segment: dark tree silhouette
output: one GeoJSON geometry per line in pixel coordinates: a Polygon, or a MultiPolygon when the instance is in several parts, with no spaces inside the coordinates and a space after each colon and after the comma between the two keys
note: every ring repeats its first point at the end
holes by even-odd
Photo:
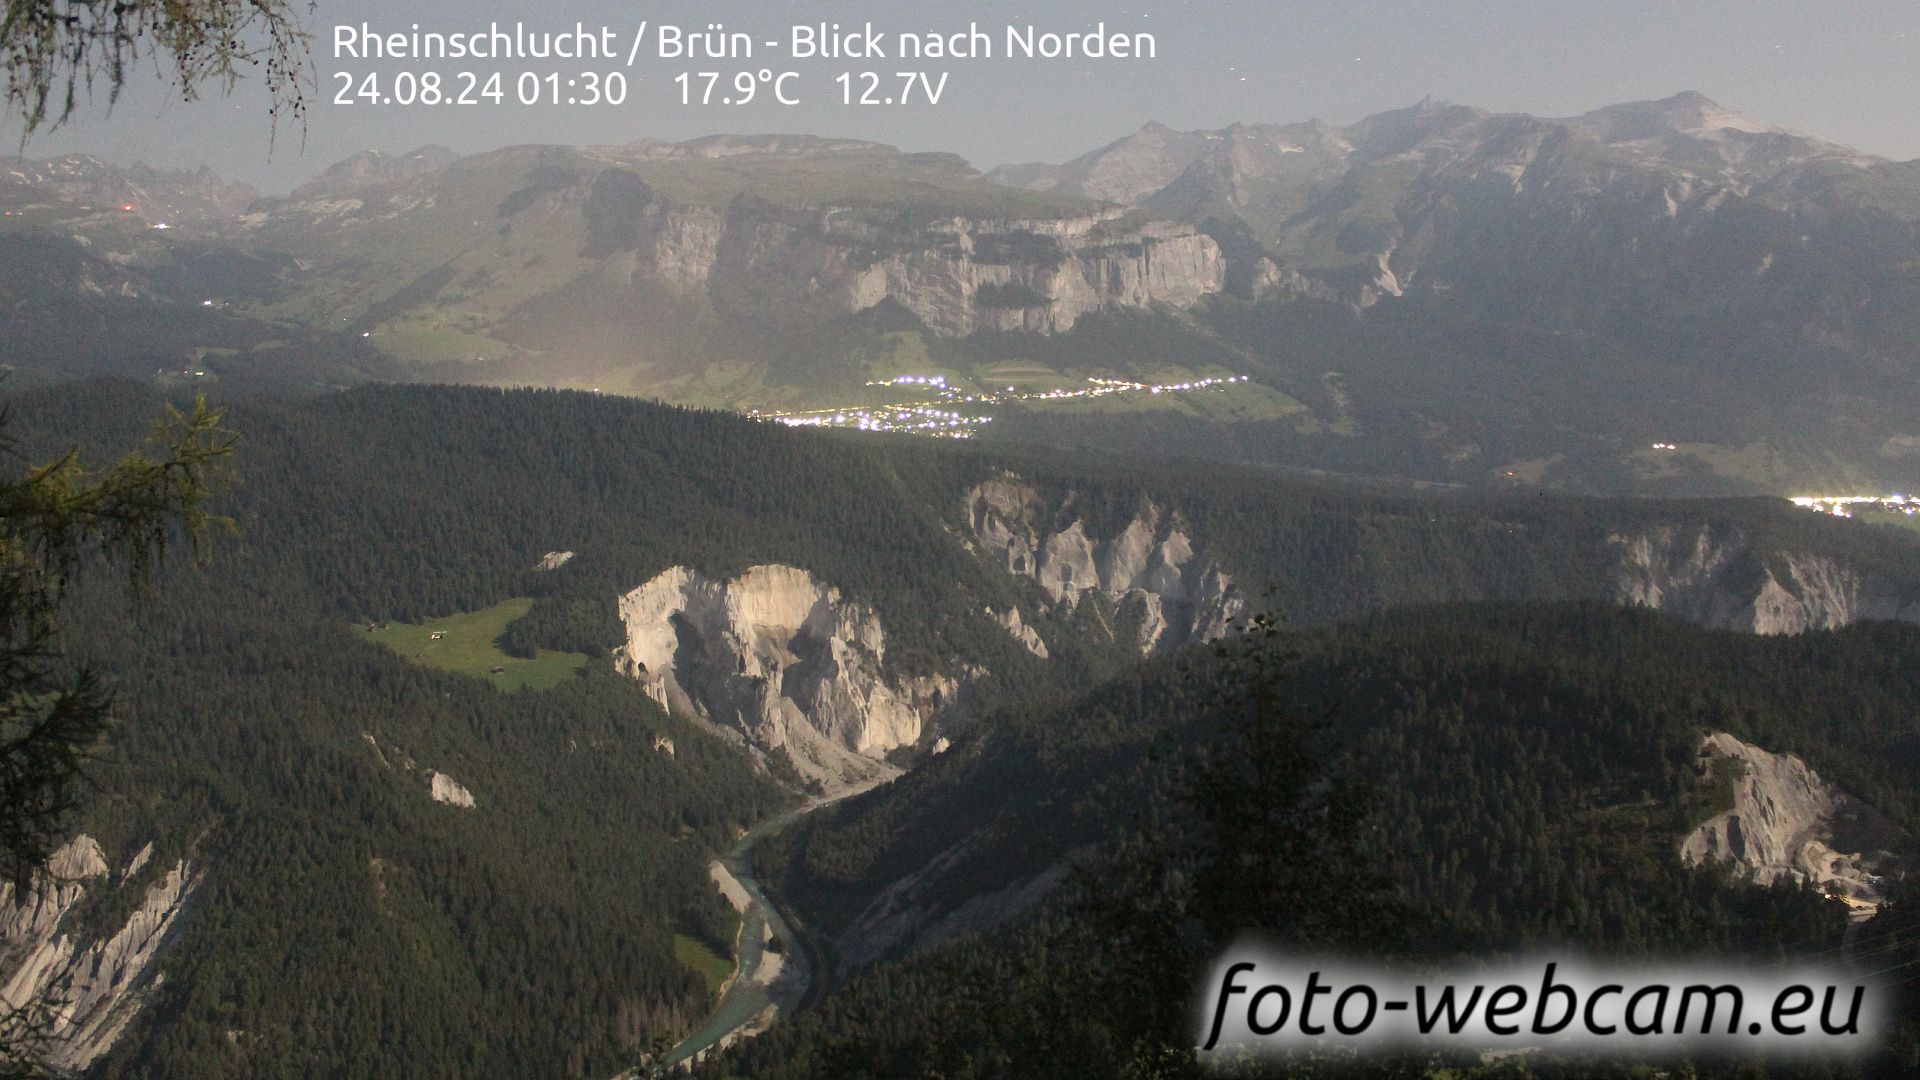
{"type": "Polygon", "coordinates": [[[276,120],[302,121],[306,110],[302,86],[309,40],[295,0],[9,0],[0,19],[0,66],[4,66],[8,106],[24,121],[25,134],[64,123],[83,102],[103,94],[111,106],[138,66],[149,58],[184,100],[194,100],[209,84],[226,93],[249,71],[260,70],[271,99],[270,114],[276,120]]]}
{"type": "MultiPolygon", "coordinates": [[[[65,664],[57,615],[69,582],[80,567],[102,559],[122,563],[136,585],[143,583],[176,536],[185,535],[202,554],[211,532],[233,524],[208,510],[208,502],[237,438],[221,426],[221,415],[200,399],[186,412],[170,408],[147,445],[103,472],[88,468],[77,450],[0,483],[0,874],[24,889],[44,862],[75,804],[81,770],[110,727],[113,699],[94,670],[65,664]]],[[[30,1002],[0,1020],[0,1072],[30,1063],[46,1002],[30,1002]]],[[[0,415],[0,452],[17,452],[0,415]]]]}

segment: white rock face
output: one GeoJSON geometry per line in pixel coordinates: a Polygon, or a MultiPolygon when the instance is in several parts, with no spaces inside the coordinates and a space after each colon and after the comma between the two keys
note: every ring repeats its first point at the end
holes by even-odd
{"type": "Polygon", "coordinates": [[[1057,221],[1017,222],[1001,225],[953,219],[945,244],[893,256],[853,276],[847,283],[847,307],[861,311],[889,298],[910,310],[937,333],[958,336],[983,331],[1061,332],[1069,329],[1085,314],[1105,308],[1145,308],[1159,303],[1185,308],[1225,288],[1226,262],[1213,239],[1184,226],[1149,224],[1107,242],[1092,235],[1111,215],[1057,221]],[[982,240],[1015,237],[1024,245],[1052,240],[1059,255],[1025,261],[981,256],[982,240]]]}
{"type": "Polygon", "coordinates": [[[1097,590],[1119,605],[1138,604],[1142,615],[1139,645],[1143,654],[1224,636],[1246,607],[1231,579],[1208,554],[1196,551],[1183,521],[1151,504],[1138,513],[1113,538],[1090,537],[1085,521],[1074,514],[1070,499],[1058,509],[1046,506],[1036,490],[1010,475],[978,484],[967,496],[964,512],[973,536],[1012,573],[1036,580],[1054,602],[1072,610],[1084,596],[1097,590]]]}
{"type": "Polygon", "coordinates": [[[1891,875],[1896,877],[1903,861],[1877,845],[1901,843],[1895,830],[1882,816],[1824,780],[1796,755],[1776,755],[1723,732],[1708,736],[1700,746],[1701,757],[1714,769],[1736,769],[1735,806],[1700,825],[1681,842],[1681,857],[1694,866],[1710,861],[1732,862],[1740,873],[1766,884],[1780,881],[1811,882],[1847,899],[1858,915],[1872,914],[1882,900],[1891,875]]]}
{"type": "Polygon", "coordinates": [[[1616,534],[1608,538],[1619,557],[1616,594],[1620,602],[1664,610],[1706,626],[1765,634],[1792,634],[1814,629],[1835,629],[1863,619],[1920,621],[1920,598],[1904,599],[1828,557],[1793,554],[1762,559],[1752,552],[1749,538],[1738,530],[1717,530],[1708,526],[1687,527],[1665,526],[1632,535],[1616,534]]]}
{"type": "Polygon", "coordinates": [[[472,809],[477,805],[471,791],[449,775],[436,771],[429,771],[427,775],[431,797],[436,801],[461,808],[472,809]]]}
{"type": "Polygon", "coordinates": [[[1214,239],[1190,227],[1162,223],[1116,224],[1120,209],[1061,219],[991,220],[958,217],[919,223],[903,235],[898,225],[874,225],[857,213],[836,208],[739,204],[726,211],[674,204],[657,198],[637,225],[635,249],[616,260],[614,273],[630,282],[650,277],[686,295],[706,289],[723,308],[745,301],[793,313],[850,314],[890,301],[913,313],[938,335],[963,336],[982,331],[1064,332],[1089,312],[1110,308],[1187,307],[1225,288],[1227,263],[1214,239]]]}
{"type": "Polygon", "coordinates": [[[139,850],[122,870],[118,880],[123,882],[137,874],[144,868],[151,859],[154,845],[150,840],[146,845],[139,850]]]}
{"type": "Polygon", "coordinates": [[[1018,608],[1014,607],[1002,614],[989,613],[1012,637],[1040,659],[1048,659],[1050,654],[1044,641],[1033,628],[1025,624],[1018,608]]]}
{"type": "Polygon", "coordinates": [[[147,887],[141,903],[120,929],[104,939],[87,940],[61,930],[62,920],[91,888],[110,888],[109,880],[125,883],[150,861],[152,844],[142,849],[118,875],[111,875],[99,845],[83,834],[59,850],[26,890],[17,893],[11,883],[0,883],[0,972],[7,973],[0,1000],[10,1010],[38,1002],[60,1002],[50,1015],[49,1041],[41,1050],[47,1063],[59,1070],[81,1071],[107,1052],[165,976],[151,969],[201,882],[203,875],[183,860],[147,887]]]}
{"type": "Polygon", "coordinates": [[[54,852],[48,862],[47,873],[54,881],[75,882],[106,874],[109,869],[103,854],[95,839],[82,833],[75,839],[54,852]]]}
{"type": "Polygon", "coordinates": [[[553,551],[545,554],[535,568],[542,571],[552,571],[560,569],[575,557],[575,553],[571,551],[553,551]]]}
{"type": "Polygon", "coordinates": [[[641,680],[648,693],[664,706],[732,730],[760,749],[785,748],[803,775],[835,783],[878,776],[890,771],[880,760],[889,750],[917,743],[930,720],[952,702],[959,684],[944,676],[900,678],[886,670],[886,638],[877,614],[795,567],[762,564],[729,581],[713,580],[683,566],[670,569],[620,599],[619,610],[629,638],[614,658],[619,670],[641,680]]]}

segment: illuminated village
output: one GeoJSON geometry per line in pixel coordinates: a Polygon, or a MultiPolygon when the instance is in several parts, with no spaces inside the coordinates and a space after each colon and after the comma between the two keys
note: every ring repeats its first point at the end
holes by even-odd
{"type": "Polygon", "coordinates": [[[882,405],[851,406],[814,410],[768,412],[754,410],[746,414],[753,418],[798,427],[825,427],[964,439],[971,438],[994,419],[986,407],[1018,401],[1055,402],[1087,401],[1122,394],[1168,395],[1215,391],[1250,381],[1246,375],[1211,377],[1171,383],[1151,383],[1089,376],[1082,387],[1022,391],[1010,386],[998,391],[984,390],[969,393],[949,384],[945,376],[903,375],[865,383],[870,389],[912,391],[918,400],[882,405]]]}

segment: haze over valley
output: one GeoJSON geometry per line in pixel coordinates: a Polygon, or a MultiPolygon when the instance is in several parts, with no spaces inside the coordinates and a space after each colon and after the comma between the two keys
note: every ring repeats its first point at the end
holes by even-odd
{"type": "Polygon", "coordinates": [[[605,147],[518,147],[462,158],[439,148],[347,159],[283,198],[262,198],[207,173],[176,175],[76,158],[7,167],[9,349],[23,377],[109,370],[144,380],[319,388],[376,379],[570,387],[844,426],[1135,450],[1420,482],[1611,492],[1873,494],[1911,489],[1920,460],[1913,321],[1920,172],[1764,123],[1689,93],[1555,121],[1426,102],[1342,128],[1314,122],[1180,133],[1157,124],[1058,165],[1006,166],[982,177],[957,158],[849,141],[775,135],[605,147]],[[98,312],[76,339],[67,304],[98,312]],[[1089,393],[1119,383],[1166,390],[1142,395],[1089,393]]]}

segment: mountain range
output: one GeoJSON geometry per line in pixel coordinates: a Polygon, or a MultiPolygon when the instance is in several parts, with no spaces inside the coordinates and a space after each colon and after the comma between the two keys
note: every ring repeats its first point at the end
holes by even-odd
{"type": "Polygon", "coordinates": [[[982,176],[959,159],[839,139],[731,136],[608,147],[520,146],[464,157],[442,148],[351,157],[285,197],[258,198],[209,174],[111,167],[89,158],[11,163],[0,175],[0,297],[11,313],[0,342],[22,376],[109,371],[145,378],[315,388],[378,379],[572,387],[771,414],[839,415],[912,402],[871,383],[942,376],[986,437],[1475,486],[1688,493],[1910,488],[1920,476],[1920,163],[1895,163],[1763,124],[1689,93],[1555,120],[1426,102],[1339,128],[1319,121],[1182,133],[1156,124],[1063,164],[1004,166],[982,176]],[[1245,375],[1231,390],[1078,401],[1090,378],[1169,385],[1245,375]]]}

